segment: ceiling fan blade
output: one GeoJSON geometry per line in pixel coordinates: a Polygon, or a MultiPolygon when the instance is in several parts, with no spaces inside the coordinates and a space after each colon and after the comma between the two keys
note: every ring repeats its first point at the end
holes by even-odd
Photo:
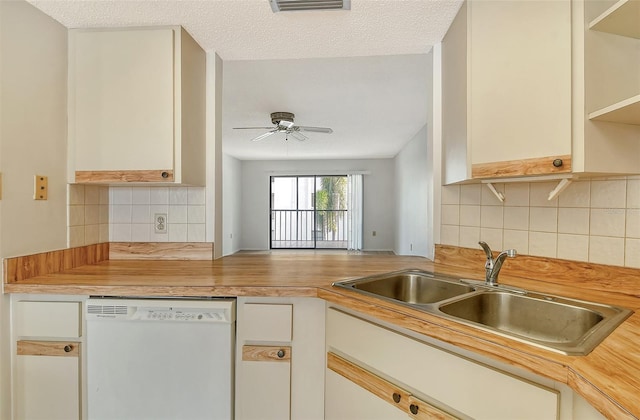
{"type": "Polygon", "coordinates": [[[292,136],[295,139],[299,141],[304,141],[308,139],[308,138],[298,131],[293,130],[295,131],[290,131],[288,134],[292,136]]]}
{"type": "Polygon", "coordinates": [[[278,132],[278,130],[273,130],[258,136],[250,140],[254,142],[262,140],[278,132]]]}
{"type": "Polygon", "coordinates": [[[253,129],[268,130],[272,130],[273,128],[273,126],[269,126],[271,127],[235,127],[232,129],[253,129]]]}
{"type": "Polygon", "coordinates": [[[298,130],[300,131],[313,132],[330,134],[334,131],[331,128],[319,127],[301,126],[297,126],[298,130]]]}

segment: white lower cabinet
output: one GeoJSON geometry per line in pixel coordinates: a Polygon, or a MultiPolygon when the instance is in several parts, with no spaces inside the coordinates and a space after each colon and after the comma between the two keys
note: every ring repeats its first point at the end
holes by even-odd
{"type": "Polygon", "coordinates": [[[397,418],[447,418],[502,419],[555,419],[560,417],[560,392],[485,365],[332,308],[327,311],[327,352],[326,412],[328,420],[354,418],[369,418],[372,414],[367,411],[355,412],[350,410],[367,410],[361,407],[351,407],[351,401],[371,403],[377,399],[376,406],[384,407],[379,401],[385,402],[397,418]],[[357,388],[367,389],[367,384],[376,383],[376,377],[390,385],[377,385],[368,390],[370,397],[357,388]],[[345,379],[350,380],[353,384],[344,383],[345,379]],[[336,378],[335,374],[346,378],[336,378]]]}
{"type": "Polygon", "coordinates": [[[238,297],[237,302],[235,420],[283,420],[290,419],[319,420],[324,418],[324,322],[325,302],[314,298],[260,298],[238,297]]]}
{"type": "Polygon", "coordinates": [[[82,367],[81,363],[82,337],[82,301],[34,300],[30,297],[14,297],[12,301],[13,343],[13,418],[17,420],[33,420],[38,419],[49,420],[60,419],[69,420],[82,418],[82,367]]]}
{"type": "Polygon", "coordinates": [[[79,354],[80,344],[74,342],[30,341],[22,340],[17,342],[16,370],[15,368],[16,382],[15,418],[20,419],[67,420],[80,418],[80,362],[79,354]]]}

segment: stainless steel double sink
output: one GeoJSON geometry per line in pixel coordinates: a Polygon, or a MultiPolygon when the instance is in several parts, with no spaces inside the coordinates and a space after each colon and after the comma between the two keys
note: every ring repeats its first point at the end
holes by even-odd
{"type": "Polygon", "coordinates": [[[627,309],[609,305],[537,293],[506,286],[488,286],[481,282],[418,270],[404,270],[396,272],[336,282],[334,286],[349,289],[365,295],[372,296],[420,310],[540,347],[569,355],[587,355],[633,312],[627,309]]]}

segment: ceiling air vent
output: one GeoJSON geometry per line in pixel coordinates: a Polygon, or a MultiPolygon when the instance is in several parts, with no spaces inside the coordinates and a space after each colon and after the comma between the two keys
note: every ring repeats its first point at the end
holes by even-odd
{"type": "Polygon", "coordinates": [[[338,9],[343,10],[350,10],[350,4],[351,0],[269,0],[273,12],[295,11],[318,10],[334,10],[338,9]]]}

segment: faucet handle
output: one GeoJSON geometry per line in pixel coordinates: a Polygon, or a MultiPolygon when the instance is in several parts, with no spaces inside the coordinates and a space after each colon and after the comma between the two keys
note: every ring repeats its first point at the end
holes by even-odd
{"type": "Polygon", "coordinates": [[[492,258],[492,252],[489,246],[486,242],[482,241],[480,241],[477,243],[481,246],[485,253],[488,260],[491,260],[492,258]]]}

